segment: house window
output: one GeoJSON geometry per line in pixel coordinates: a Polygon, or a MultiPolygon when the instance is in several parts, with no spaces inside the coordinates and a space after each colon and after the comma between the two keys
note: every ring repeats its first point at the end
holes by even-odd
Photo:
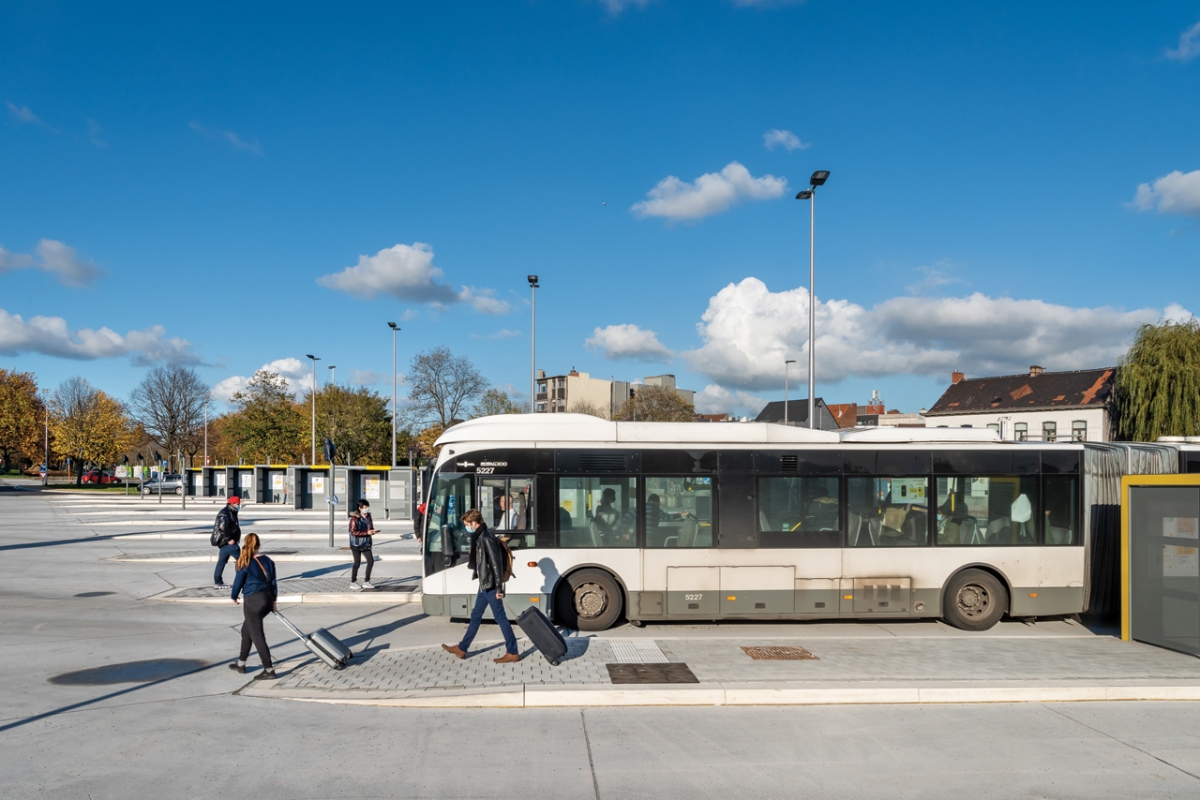
{"type": "Polygon", "coordinates": [[[1028,441],[1028,423],[1022,422],[1014,423],[1014,441],[1028,441]]]}
{"type": "Polygon", "coordinates": [[[999,432],[1000,428],[999,423],[991,423],[986,426],[991,431],[999,432]]]}
{"type": "Polygon", "coordinates": [[[1048,442],[1057,442],[1057,427],[1056,422],[1043,422],[1042,429],[1043,441],[1048,442]]]}
{"type": "Polygon", "coordinates": [[[1087,421],[1077,420],[1072,422],[1072,426],[1071,441],[1076,442],[1083,442],[1087,441],[1087,421]]]}

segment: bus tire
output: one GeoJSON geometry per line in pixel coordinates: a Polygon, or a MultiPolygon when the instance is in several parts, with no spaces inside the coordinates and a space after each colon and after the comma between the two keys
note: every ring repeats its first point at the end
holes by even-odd
{"type": "Polygon", "coordinates": [[[955,575],[947,585],[943,607],[945,621],[952,626],[965,630],[980,631],[989,629],[999,622],[1008,607],[1008,593],[1002,581],[989,572],[978,569],[967,569],[955,575]]]}
{"type": "Polygon", "coordinates": [[[616,623],[623,611],[623,593],[616,579],[606,571],[598,569],[583,569],[569,575],[559,584],[555,603],[560,621],[568,628],[581,631],[599,631],[608,629],[616,623]]]}

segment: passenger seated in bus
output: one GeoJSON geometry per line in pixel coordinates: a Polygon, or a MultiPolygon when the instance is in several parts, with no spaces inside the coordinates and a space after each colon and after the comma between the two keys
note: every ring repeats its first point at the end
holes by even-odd
{"type": "MultiPolygon", "coordinates": [[[[666,512],[661,509],[659,494],[650,494],[646,501],[644,517],[646,528],[646,538],[647,546],[653,547],[664,546],[665,542],[658,534],[660,523],[694,518],[693,514],[685,510],[680,512],[666,512]]],[[[631,509],[622,517],[622,526],[629,531],[633,529],[635,509],[631,509]]]]}
{"type": "Polygon", "coordinates": [[[493,527],[496,530],[516,530],[518,526],[518,512],[512,506],[512,502],[507,494],[501,493],[498,497],[498,512],[495,523],[493,527]]]}
{"type": "Polygon", "coordinates": [[[597,533],[604,543],[612,545],[621,544],[623,538],[632,538],[627,535],[623,536],[619,526],[621,516],[614,504],[617,498],[616,491],[612,487],[603,489],[601,500],[591,515],[591,519],[596,528],[597,533]]]}

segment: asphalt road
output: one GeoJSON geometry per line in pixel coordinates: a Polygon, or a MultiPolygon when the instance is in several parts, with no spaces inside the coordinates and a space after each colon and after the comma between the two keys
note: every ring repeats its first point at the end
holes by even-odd
{"type": "MultiPolygon", "coordinates": [[[[135,525],[98,525],[86,508],[30,493],[0,490],[0,546],[5,577],[0,584],[0,798],[216,798],[644,798],[948,797],[1159,798],[1200,796],[1200,710],[1195,703],[1118,703],[748,708],[632,708],[485,710],[416,710],[260,700],[233,694],[245,681],[224,667],[237,646],[240,612],[235,608],[159,603],[143,599],[178,581],[205,581],[208,565],[120,564],[102,561],[130,547],[113,534],[196,524],[150,512],[135,525]],[[156,659],[184,660],[183,673],[134,682],[84,684],[51,682],[84,670],[156,659]]],[[[462,626],[423,618],[418,607],[304,607],[289,614],[304,627],[339,626],[338,634],[378,648],[453,639],[462,626]]],[[[276,629],[271,642],[284,660],[302,652],[276,629]]],[[[688,635],[730,636],[731,626],[693,626],[688,635]]],[[[305,574],[321,565],[285,564],[282,575],[305,574]]],[[[852,626],[807,626],[805,636],[852,626]]],[[[137,546],[179,550],[178,541],[137,546]]],[[[939,635],[933,624],[912,632],[939,635]]]]}

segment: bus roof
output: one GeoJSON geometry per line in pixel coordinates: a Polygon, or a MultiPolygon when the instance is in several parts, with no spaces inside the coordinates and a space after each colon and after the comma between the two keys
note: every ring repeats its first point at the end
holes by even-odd
{"type": "Polygon", "coordinates": [[[554,413],[488,416],[462,422],[446,430],[436,442],[438,446],[457,443],[478,442],[512,442],[643,443],[784,444],[893,443],[991,443],[1000,441],[997,433],[988,429],[962,428],[885,428],[849,429],[838,432],[768,423],[614,422],[583,414],[554,413]]]}
{"type": "Polygon", "coordinates": [[[565,413],[499,415],[469,420],[447,429],[437,441],[437,445],[478,441],[498,441],[511,442],[534,441],[617,443],[677,443],[686,442],[709,443],[834,443],[838,441],[838,433],[767,423],[620,422],[614,422],[583,414],[565,413]]]}

